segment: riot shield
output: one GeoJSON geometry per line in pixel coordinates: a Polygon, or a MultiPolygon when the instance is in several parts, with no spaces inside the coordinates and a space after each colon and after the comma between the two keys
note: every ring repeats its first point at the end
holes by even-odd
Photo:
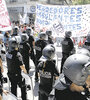
{"type": "Polygon", "coordinates": [[[22,75],[25,79],[25,82],[26,86],[30,85],[32,94],[33,100],[34,100],[34,96],[33,87],[32,77],[27,74],[26,75],[23,71],[22,74],[22,75]]]}
{"type": "Polygon", "coordinates": [[[4,100],[18,100],[16,96],[9,92],[8,94],[7,92],[7,95],[3,93],[3,97],[2,95],[3,99],[4,100]]]}

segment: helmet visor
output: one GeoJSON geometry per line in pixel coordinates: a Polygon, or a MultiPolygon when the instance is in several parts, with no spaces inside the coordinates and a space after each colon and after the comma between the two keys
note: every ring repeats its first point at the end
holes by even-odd
{"type": "Polygon", "coordinates": [[[16,43],[12,43],[11,46],[13,48],[18,48],[18,44],[16,43]]]}

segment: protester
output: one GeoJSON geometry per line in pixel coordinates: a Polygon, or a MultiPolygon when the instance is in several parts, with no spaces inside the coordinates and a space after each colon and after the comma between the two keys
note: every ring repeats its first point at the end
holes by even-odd
{"type": "Polygon", "coordinates": [[[4,44],[6,48],[7,51],[8,49],[8,42],[10,38],[10,34],[7,30],[4,35],[4,44]]]}

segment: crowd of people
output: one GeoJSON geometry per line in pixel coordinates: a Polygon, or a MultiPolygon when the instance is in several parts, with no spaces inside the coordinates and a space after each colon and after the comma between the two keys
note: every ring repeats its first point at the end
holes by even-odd
{"type": "Polygon", "coordinates": [[[26,74],[29,74],[30,72],[31,67],[30,63],[30,59],[32,60],[35,66],[35,82],[39,82],[38,100],[85,100],[89,100],[87,99],[90,95],[89,91],[90,85],[90,59],[89,40],[89,35],[86,37],[88,37],[85,42],[84,46],[78,50],[81,52],[76,52],[74,45],[74,44],[71,38],[72,32],[70,31],[66,31],[65,33],[65,37],[62,41],[61,43],[62,49],[62,55],[60,71],[57,70],[56,61],[54,58],[55,54],[55,50],[54,43],[52,37],[52,31],[48,30],[44,31],[42,30],[38,33],[38,37],[37,40],[34,36],[34,27],[31,26],[26,24],[24,25],[20,25],[16,24],[13,28],[12,31],[1,32],[0,35],[0,100],[2,100],[2,92],[6,93],[7,95],[8,91],[3,91],[3,81],[2,77],[3,67],[2,62],[5,61],[7,62],[7,75],[10,81],[11,85],[11,93],[13,93],[16,97],[17,95],[17,87],[18,85],[21,89],[21,96],[22,100],[27,100],[27,91],[25,83],[25,79],[23,78],[21,73],[22,71],[26,74]],[[4,57],[3,59],[3,55],[7,55],[4,57]],[[4,51],[3,47],[5,47],[4,51]],[[2,37],[3,34],[3,39],[2,37]]]}

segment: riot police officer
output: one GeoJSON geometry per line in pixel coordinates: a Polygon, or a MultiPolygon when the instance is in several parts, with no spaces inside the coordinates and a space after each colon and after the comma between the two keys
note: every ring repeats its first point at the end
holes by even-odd
{"type": "Polygon", "coordinates": [[[21,89],[21,94],[22,100],[26,100],[26,90],[25,81],[22,77],[21,74],[21,70],[25,72],[23,73],[27,73],[27,72],[23,63],[21,54],[20,54],[18,50],[19,46],[18,48],[19,45],[16,38],[14,37],[12,37],[9,41],[9,49],[6,55],[7,62],[8,72],[8,76],[11,83],[11,91],[16,97],[17,95],[17,84],[21,89]]]}
{"type": "Polygon", "coordinates": [[[16,26],[13,28],[13,32],[12,36],[17,36],[19,33],[19,28],[20,27],[16,26]]]}
{"type": "Polygon", "coordinates": [[[56,100],[89,100],[86,98],[88,98],[90,94],[89,89],[90,82],[88,82],[87,78],[90,77],[89,74],[90,76],[90,57],[84,54],[74,54],[70,56],[69,56],[66,60],[63,67],[63,73],[61,74],[60,75],[58,79],[59,80],[56,80],[54,87],[56,90],[55,89],[55,94],[56,100]],[[82,93],[83,91],[83,95],[82,93]]]}
{"type": "Polygon", "coordinates": [[[40,77],[39,92],[39,100],[48,100],[49,93],[51,92],[53,83],[54,83],[54,77],[55,77],[59,76],[59,74],[55,65],[55,60],[53,59],[55,54],[55,47],[51,44],[47,45],[43,50],[42,53],[42,57],[40,59],[40,63],[38,65],[38,69],[40,77]]]}
{"type": "Polygon", "coordinates": [[[89,50],[90,52],[90,34],[89,32],[87,36],[84,44],[83,47],[89,50]]]}
{"type": "MultiPolygon", "coordinates": [[[[36,56],[36,68],[37,70],[37,66],[39,62],[40,57],[42,56],[42,52],[43,48],[47,45],[47,41],[45,40],[46,38],[46,33],[44,32],[40,32],[39,35],[39,39],[35,42],[35,46],[36,56]]],[[[35,76],[35,80],[38,81],[38,77],[37,72],[36,70],[35,76]]]]}
{"type": "Polygon", "coordinates": [[[30,58],[33,60],[34,64],[35,65],[36,65],[35,60],[35,55],[34,51],[35,41],[33,35],[31,35],[32,31],[33,30],[29,27],[27,27],[26,30],[26,32],[29,37],[28,42],[31,48],[30,53],[30,58]]]}
{"type": "Polygon", "coordinates": [[[65,37],[63,41],[61,42],[62,46],[62,56],[61,67],[61,71],[59,72],[63,73],[62,72],[63,65],[65,61],[72,53],[73,50],[74,52],[74,46],[73,42],[70,37],[71,37],[72,34],[71,31],[66,31],[65,33],[65,37]]]}
{"type": "Polygon", "coordinates": [[[28,35],[23,33],[22,35],[21,33],[21,38],[20,49],[19,49],[22,56],[23,57],[23,61],[25,65],[25,67],[28,73],[29,73],[29,56],[30,50],[30,46],[28,42],[28,37],[29,39],[28,35]]]}
{"type": "Polygon", "coordinates": [[[52,35],[52,31],[47,30],[46,33],[48,37],[48,44],[54,44],[52,38],[53,40],[52,35]]]}

